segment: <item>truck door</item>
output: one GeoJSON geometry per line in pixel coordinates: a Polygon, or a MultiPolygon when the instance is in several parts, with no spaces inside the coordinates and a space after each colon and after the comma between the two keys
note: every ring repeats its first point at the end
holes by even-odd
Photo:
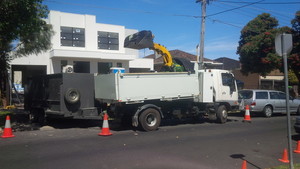
{"type": "Polygon", "coordinates": [[[220,93],[221,95],[219,100],[223,100],[228,102],[228,101],[232,104],[237,101],[238,95],[237,89],[236,82],[232,74],[230,73],[221,73],[222,85],[218,85],[220,86],[220,93]]]}

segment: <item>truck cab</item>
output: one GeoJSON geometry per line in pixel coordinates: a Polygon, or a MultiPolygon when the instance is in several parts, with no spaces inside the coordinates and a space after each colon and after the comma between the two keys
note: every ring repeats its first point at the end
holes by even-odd
{"type": "Polygon", "coordinates": [[[214,101],[217,102],[221,102],[225,101],[229,103],[231,104],[229,105],[238,105],[238,91],[236,81],[233,75],[234,74],[232,74],[226,70],[220,70],[214,69],[213,71],[212,69],[213,79],[213,84],[214,92],[213,90],[214,101]]]}

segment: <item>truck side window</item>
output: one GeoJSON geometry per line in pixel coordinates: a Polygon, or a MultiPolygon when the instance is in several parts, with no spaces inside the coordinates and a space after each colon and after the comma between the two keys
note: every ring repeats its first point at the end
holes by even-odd
{"type": "Polygon", "coordinates": [[[223,73],[221,74],[222,76],[222,82],[223,86],[229,86],[230,88],[230,90],[231,92],[236,91],[235,84],[235,80],[233,76],[231,75],[233,74],[227,73],[223,73]]]}

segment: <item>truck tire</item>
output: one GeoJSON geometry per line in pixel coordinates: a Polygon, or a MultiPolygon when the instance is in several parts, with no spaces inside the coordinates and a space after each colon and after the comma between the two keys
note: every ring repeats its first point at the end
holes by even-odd
{"type": "Polygon", "coordinates": [[[160,125],[161,121],[161,117],[159,111],[153,108],[149,108],[145,110],[139,115],[139,120],[140,128],[146,131],[152,131],[157,130],[157,129],[160,125]]]}
{"type": "Polygon", "coordinates": [[[42,126],[46,123],[46,119],[44,110],[42,109],[35,109],[37,108],[30,110],[29,119],[31,123],[37,123],[41,125],[42,126]]]}
{"type": "Polygon", "coordinates": [[[225,105],[220,105],[218,108],[216,113],[217,117],[217,122],[220,123],[226,123],[227,121],[228,113],[227,109],[225,105]]]}
{"type": "Polygon", "coordinates": [[[66,101],[67,102],[71,104],[73,104],[77,103],[80,99],[80,94],[79,90],[73,88],[69,88],[66,92],[64,96],[64,97],[66,101]]]}
{"type": "Polygon", "coordinates": [[[272,107],[267,105],[267,106],[264,107],[263,112],[264,116],[268,118],[269,118],[273,115],[273,111],[272,107]]]}

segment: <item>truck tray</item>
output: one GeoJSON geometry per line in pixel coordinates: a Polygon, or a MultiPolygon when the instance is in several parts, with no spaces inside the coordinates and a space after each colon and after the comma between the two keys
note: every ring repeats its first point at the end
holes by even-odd
{"type": "Polygon", "coordinates": [[[117,102],[139,102],[141,101],[158,99],[163,100],[168,100],[181,99],[194,98],[198,97],[199,93],[199,89],[198,74],[193,74],[186,72],[165,72],[161,73],[120,73],[99,75],[95,77],[95,95],[96,99],[104,101],[108,103],[117,102]]]}

